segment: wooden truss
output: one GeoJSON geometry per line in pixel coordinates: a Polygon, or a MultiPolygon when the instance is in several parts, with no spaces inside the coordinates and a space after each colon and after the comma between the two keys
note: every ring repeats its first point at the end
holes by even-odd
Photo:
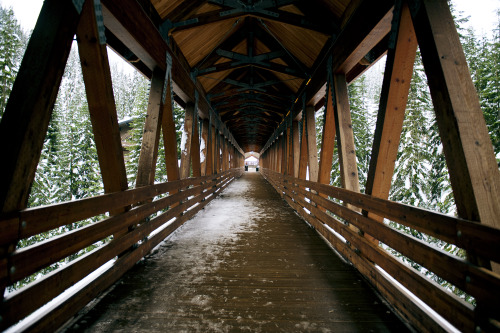
{"type": "Polygon", "coordinates": [[[243,171],[245,151],[259,151],[263,174],[290,205],[364,275],[400,315],[419,331],[444,331],[440,322],[414,299],[410,292],[462,331],[500,329],[500,250],[500,173],[451,14],[445,0],[398,0],[362,1],[292,0],[243,2],[210,0],[178,1],[172,7],[168,1],[126,0],[45,1],[0,124],[0,140],[4,157],[0,177],[0,280],[1,290],[111,235],[114,240],[21,290],[3,297],[0,316],[0,329],[7,329],[113,259],[113,266],[29,325],[28,329],[49,330],[58,327],[117,280],[168,235],[199,211],[243,171]],[[63,73],[76,34],[105,195],[43,207],[25,209],[63,73]],[[453,217],[388,201],[417,45],[425,67],[459,216],[453,217]],[[152,81],[134,190],[128,188],[106,46],[111,46],[152,81]],[[386,53],[387,61],[365,194],[360,193],[347,85],[386,53]],[[475,308],[394,258],[378,244],[384,243],[477,299],[475,308]],[[467,250],[468,259],[457,258],[383,224],[386,218],[467,250]],[[17,241],[107,212],[109,216],[84,228],[17,250],[17,241]],[[185,109],[184,137],[179,166],[173,114],[174,101],[185,109]],[[161,132],[163,137],[168,183],[154,184],[161,132]],[[342,188],[330,186],[335,144],[339,153],[342,188]],[[324,106],[325,117],[319,155],[316,140],[315,112],[324,106]]]}

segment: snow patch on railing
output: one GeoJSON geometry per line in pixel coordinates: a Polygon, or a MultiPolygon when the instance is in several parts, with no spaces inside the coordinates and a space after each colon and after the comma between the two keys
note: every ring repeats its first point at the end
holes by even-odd
{"type": "Polygon", "coordinates": [[[454,333],[458,333],[461,331],[456,328],[450,323],[419,298],[400,283],[382,268],[376,264],[375,265],[376,269],[378,269],[386,279],[397,287],[402,293],[406,294],[408,298],[414,302],[417,305],[433,319],[445,329],[446,331],[454,333]]]}
{"type": "Polygon", "coordinates": [[[16,324],[7,329],[4,333],[13,333],[23,331],[47,315],[61,304],[71,298],[101,275],[112,267],[116,259],[112,259],[72,286],[33,313],[16,324]]]}

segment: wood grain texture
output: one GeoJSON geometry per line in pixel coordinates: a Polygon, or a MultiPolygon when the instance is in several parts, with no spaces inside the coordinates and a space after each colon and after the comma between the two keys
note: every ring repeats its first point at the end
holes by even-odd
{"type": "Polygon", "coordinates": [[[201,172],[200,151],[200,133],[198,128],[199,126],[199,121],[198,114],[197,110],[194,110],[194,131],[192,136],[191,145],[191,158],[192,172],[192,176],[196,178],[201,176],[201,172]]]}
{"type": "Polygon", "coordinates": [[[165,96],[167,97],[162,105],[162,128],[165,157],[165,161],[167,172],[167,176],[169,181],[177,180],[181,179],[180,176],[177,153],[177,146],[176,131],[173,116],[173,104],[171,91],[172,87],[170,82],[169,81],[165,87],[166,91],[165,96]]]}
{"type": "Polygon", "coordinates": [[[195,111],[193,103],[188,103],[185,109],[185,113],[181,143],[180,170],[180,176],[182,180],[190,176],[191,164],[191,152],[193,136],[193,126],[195,121],[194,116],[195,111]],[[184,144],[184,146],[181,145],[184,144]]]}
{"type": "Polygon", "coordinates": [[[309,171],[309,180],[314,181],[314,182],[318,180],[318,170],[319,172],[316,138],[315,112],[314,106],[306,106],[305,115],[307,118],[306,124],[307,128],[306,136],[307,144],[308,161],[309,171]]]}
{"type": "Polygon", "coordinates": [[[161,130],[162,113],[161,102],[165,74],[161,71],[155,70],[152,77],[148,103],[148,107],[145,121],[138,165],[136,183],[136,187],[139,187],[153,184],[155,175],[159,141],[161,130]]]}
{"type": "Polygon", "coordinates": [[[323,128],[318,175],[318,182],[324,184],[330,184],[330,180],[332,171],[337,172],[337,170],[332,170],[333,154],[335,145],[336,129],[335,108],[333,95],[335,92],[334,87],[329,87],[328,92],[327,99],[325,107],[326,109],[323,128]]]}
{"type": "Polygon", "coordinates": [[[299,138],[300,137],[299,132],[299,124],[297,121],[293,121],[292,127],[293,129],[293,144],[294,142],[293,151],[293,162],[294,160],[293,169],[293,176],[297,178],[299,174],[300,159],[300,155],[301,145],[299,138]]]}
{"type": "Polygon", "coordinates": [[[2,144],[2,160],[9,162],[3,164],[0,176],[0,211],[7,212],[22,209],[26,207],[30,187],[33,180],[59,87],[79,19],[79,15],[71,3],[67,2],[61,4],[57,1],[50,0],[45,2],[42,7],[41,14],[28,45],[0,124],[0,136],[2,144]]]}
{"type": "Polygon", "coordinates": [[[209,135],[209,121],[207,120],[203,120],[202,122],[201,135],[202,141],[202,145],[200,148],[200,158],[202,159],[200,164],[201,172],[201,176],[205,176],[205,175],[210,173],[208,173],[208,165],[210,160],[209,153],[210,146],[209,135]]]}
{"type": "MultiPolygon", "coordinates": [[[[384,233],[398,233],[397,231],[374,221],[346,207],[325,198],[323,194],[335,198],[346,199],[346,196],[338,193],[348,194],[353,197],[347,201],[363,206],[366,200],[359,199],[368,196],[343,189],[302,180],[263,170],[264,175],[271,181],[278,192],[283,193],[287,202],[329,240],[334,240],[332,245],[343,254],[344,244],[322,225],[324,222],[347,240],[350,251],[349,258],[360,271],[366,273],[372,280],[376,270],[360,266],[358,258],[363,257],[369,262],[375,262],[407,288],[453,324],[463,330],[469,330],[486,324],[485,318],[496,318],[497,314],[488,310],[488,308],[498,308],[498,295],[491,295],[493,290],[497,290],[500,283],[500,276],[483,268],[467,263],[444,252],[425,255],[422,251],[437,251],[429,245],[416,239],[401,233],[386,237],[384,233]],[[439,275],[447,275],[446,279],[475,295],[479,302],[488,306],[474,309],[462,300],[450,294],[440,286],[431,282],[412,269],[404,265],[383,249],[350,228],[351,223],[372,234],[385,243],[403,253],[413,260],[418,261],[425,267],[429,267],[439,275]],[[349,223],[349,226],[320,209],[320,205],[349,223]],[[400,236],[407,239],[397,245],[400,236]],[[452,265],[444,270],[442,266],[448,264],[452,265]],[[443,255],[448,255],[449,259],[439,258],[443,255]],[[311,190],[306,192],[305,187],[311,190]]],[[[398,299],[386,292],[394,288],[391,282],[386,281],[376,286],[398,309],[403,316],[412,321],[415,326],[427,330],[422,324],[431,325],[434,329],[442,330],[430,314],[420,309],[403,292],[398,299]]],[[[435,225],[441,224],[427,216],[426,220],[435,225]]],[[[405,205],[388,202],[395,206],[405,207],[405,205]]],[[[472,225],[482,228],[480,224],[468,222],[472,225]]],[[[405,218],[415,214],[408,211],[405,218]]],[[[465,238],[475,238],[470,233],[465,238]]],[[[373,198],[374,201],[381,202],[381,199],[373,198]]],[[[393,211],[386,206],[385,211],[393,211]]],[[[443,216],[443,218],[459,219],[443,216]]],[[[498,241],[500,235],[496,235],[498,241]]]]}
{"type": "Polygon", "coordinates": [[[341,177],[343,187],[351,191],[359,192],[360,190],[358,171],[357,165],[353,131],[346,78],[344,74],[334,74],[334,86],[336,98],[336,110],[335,115],[338,132],[337,136],[341,177]]]}
{"type": "Polygon", "coordinates": [[[395,46],[389,49],[387,59],[379,107],[372,151],[365,192],[376,197],[387,199],[389,195],[400,139],[413,69],[417,47],[417,42],[410,14],[407,6],[403,6],[401,12],[397,30],[398,32],[395,46]]]}
{"type": "Polygon", "coordinates": [[[163,331],[208,331],[215,330],[294,331],[299,327],[301,332],[315,332],[323,330],[348,331],[371,329],[382,331],[406,331],[404,325],[397,320],[349,265],[341,261],[312,229],[307,227],[262,178],[259,173],[247,173],[225,190],[223,200],[214,201],[199,220],[191,221],[183,227],[187,232],[179,233],[180,241],[171,240],[155,255],[145,261],[145,265],[136,267],[108,297],[89,314],[84,325],[91,331],[99,327],[106,331],[121,330],[136,330],[154,325],[163,331]],[[227,203],[240,197],[256,206],[264,208],[267,215],[249,218],[245,213],[224,210],[227,203]],[[213,213],[226,225],[237,226],[239,232],[229,237],[214,237],[213,213]],[[136,299],[136,295],[143,295],[140,309],[129,305],[128,300],[136,299]],[[202,300],[204,305],[192,302],[197,299],[202,300]],[[159,285],[148,281],[162,281],[159,285]]]}
{"type": "Polygon", "coordinates": [[[413,11],[412,16],[425,70],[427,75],[437,120],[449,171],[451,182],[459,216],[493,226],[500,227],[500,174],[477,95],[475,91],[456,29],[446,1],[423,1],[418,11],[413,11]]]}
{"type": "Polygon", "coordinates": [[[82,17],[77,29],[78,48],[87,98],[89,111],[104,188],[106,193],[126,190],[128,186],[125,166],[115,103],[106,46],[100,44],[99,34],[96,21],[94,5],[88,0],[83,6],[82,17]]]}

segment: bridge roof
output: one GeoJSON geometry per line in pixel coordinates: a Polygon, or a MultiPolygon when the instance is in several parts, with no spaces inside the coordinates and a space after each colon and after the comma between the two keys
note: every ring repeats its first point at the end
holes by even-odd
{"type": "Polygon", "coordinates": [[[122,4],[124,14],[115,10],[116,1],[104,0],[104,22],[108,30],[108,43],[147,76],[151,76],[152,70],[159,65],[153,54],[161,49],[151,36],[160,32],[174,56],[174,64],[183,67],[185,73],[176,74],[174,68],[174,89],[178,104],[193,102],[192,92],[186,91],[189,84],[181,82],[191,78],[194,82],[201,97],[199,108],[201,118],[208,118],[210,108],[218,115],[243,151],[260,151],[273,136],[279,134],[276,130],[290,112],[293,118],[299,115],[305,102],[319,109],[324,103],[328,59],[332,54],[333,71],[346,74],[349,81],[355,78],[383,54],[387,48],[386,36],[390,30],[392,11],[391,1],[333,0],[189,0],[156,0],[142,2],[143,13],[136,15],[137,11],[122,4]],[[143,30],[149,41],[137,47],[137,35],[130,39],[118,26],[130,19],[137,19],[135,27],[143,30]],[[141,20],[140,16],[145,14],[149,20],[141,20]]]}

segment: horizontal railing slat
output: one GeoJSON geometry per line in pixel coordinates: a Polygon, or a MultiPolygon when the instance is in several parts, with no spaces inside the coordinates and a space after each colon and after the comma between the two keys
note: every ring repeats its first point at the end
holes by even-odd
{"type": "Polygon", "coordinates": [[[430,306],[448,320],[454,320],[458,314],[463,320],[460,324],[459,329],[468,331],[474,328],[473,321],[474,315],[472,306],[456,296],[450,293],[434,282],[424,277],[399,261],[381,248],[373,243],[368,241],[356,233],[343,223],[297,196],[291,191],[285,187],[284,192],[291,198],[298,202],[300,206],[307,206],[316,218],[329,226],[349,241],[352,247],[359,250],[358,255],[363,255],[369,260],[376,263],[388,273],[394,277],[407,288],[430,306]]]}
{"type": "Polygon", "coordinates": [[[481,299],[492,305],[500,305],[500,290],[496,286],[496,274],[494,273],[469,264],[464,260],[449,254],[422,241],[407,235],[403,233],[348,209],[333,202],[311,193],[309,199],[313,201],[337,215],[347,220],[365,232],[430,270],[444,279],[472,295],[481,299]],[[483,287],[479,289],[475,288],[467,281],[470,280],[471,276],[475,276],[478,284],[483,287]]]}
{"type": "MultiPolygon", "coordinates": [[[[202,202],[195,208],[178,217],[174,222],[160,232],[141,244],[133,251],[117,259],[113,267],[105,272],[92,283],[83,288],[72,297],[59,305],[45,316],[33,322],[30,326],[26,328],[26,331],[44,331],[52,328],[61,326],[80,309],[99,295],[99,293],[106,289],[119,279],[124,273],[134,266],[137,261],[143,257],[175,230],[185,222],[191,218],[200,210],[216,197],[211,195],[208,199],[202,202]]],[[[215,187],[206,192],[207,196],[214,193],[218,188],[215,187]]],[[[230,182],[229,180],[221,189],[225,188],[230,182]]]]}
{"type": "Polygon", "coordinates": [[[97,242],[135,223],[166,207],[191,195],[195,195],[201,193],[203,187],[198,186],[191,189],[179,192],[173,195],[148,203],[126,212],[75,230],[19,250],[13,253],[11,257],[11,267],[10,282],[13,283],[39,270],[97,242]]]}
{"type": "MultiPolygon", "coordinates": [[[[136,228],[87,254],[77,259],[21,289],[8,295],[4,300],[1,314],[3,319],[0,323],[0,329],[5,328],[28,315],[85,277],[110,260],[121,254],[117,262],[123,262],[122,257],[130,257],[130,253],[134,253],[135,261],[131,261],[132,265],[152,248],[207,204],[237,176],[241,175],[241,169],[234,169],[219,174],[181,181],[160,184],[138,189],[136,193],[124,195],[117,193],[99,197],[97,201],[85,199],[84,206],[94,203],[100,204],[124,197],[128,205],[139,202],[146,203],[131,210],[80,229],[75,230],[72,234],[66,234],[15,252],[9,260],[5,260],[3,272],[9,272],[13,280],[19,279],[60,259],[77,252],[96,239],[100,240],[102,236],[112,234],[114,229],[141,222],[136,228]],[[191,186],[196,186],[151,202],[147,202],[159,194],[191,186]],[[144,218],[172,204],[170,209],[149,221],[144,221],[144,218]],[[157,229],[175,217],[176,219],[165,228],[157,229]],[[148,240],[148,236],[156,229],[161,230],[148,240]],[[139,241],[143,242],[136,248],[131,247],[139,241]],[[18,271],[16,265],[23,268],[18,271]],[[181,204],[174,206],[180,200],[181,204]]],[[[82,207],[80,201],[75,206],[72,202],[60,205],[63,211],[58,213],[56,206],[42,207],[43,212],[59,221],[70,221],[79,214],[75,211],[82,207]]],[[[102,292],[100,284],[96,282],[88,286],[89,294],[78,292],[83,298],[76,296],[68,301],[71,306],[80,305],[83,299],[87,300],[90,294],[102,292]]],[[[69,319],[67,314],[60,313],[56,310],[39,322],[52,323],[59,317],[69,319]]],[[[128,268],[128,264],[117,269],[121,274],[111,276],[121,276],[128,268]]],[[[103,279],[105,286],[112,280],[103,279]]],[[[12,229],[19,224],[12,223],[12,229]]],[[[35,216],[29,221],[36,221],[35,216]]],[[[6,243],[13,243],[11,238],[6,243]]],[[[31,328],[38,330],[40,326],[31,328]]],[[[75,306],[77,310],[82,307],[75,306]]]]}
{"type": "Polygon", "coordinates": [[[500,229],[493,228],[473,221],[469,221],[420,208],[374,197],[365,194],[353,192],[348,190],[286,176],[282,178],[295,184],[310,188],[316,191],[371,212],[375,214],[405,225],[447,242],[458,246],[474,253],[488,259],[500,262],[500,249],[497,242],[500,238],[500,229]]]}
{"type": "MultiPolygon", "coordinates": [[[[364,232],[377,239],[476,298],[482,309],[488,308],[495,309],[500,308],[500,276],[490,270],[454,256],[438,248],[361,214],[345,205],[350,204],[426,233],[444,241],[454,240],[466,249],[471,249],[474,254],[488,252],[491,247],[500,242],[499,230],[473,222],[385,200],[375,198],[346,190],[302,180],[264,169],[263,173],[275,188],[298,213],[310,223],[342,253],[348,253],[350,259],[361,270],[366,269],[365,261],[356,259],[363,257],[369,262],[374,262],[443,317],[451,322],[462,331],[472,331],[480,322],[484,323],[484,318],[479,318],[474,307],[408,266],[372,241],[364,237],[364,232]],[[345,238],[348,243],[346,245],[322,225],[326,225],[345,238]],[[344,206],[332,201],[328,197],[343,200],[344,206]],[[345,223],[338,220],[327,211],[341,218],[345,223]],[[473,251],[483,240],[479,251],[473,251]],[[351,248],[350,252],[345,252],[345,248],[351,248]]],[[[405,309],[398,309],[408,316],[413,316],[406,307],[414,301],[407,300],[400,303],[405,309]]],[[[395,289],[391,282],[386,282],[379,286],[388,292],[395,289]]],[[[494,253],[484,256],[494,261],[498,257],[499,250],[497,244],[494,253]]],[[[367,277],[371,280],[375,271],[371,268],[367,277]]],[[[420,315],[427,317],[431,317],[423,311],[420,315]]],[[[400,300],[391,299],[397,303],[400,300]]]]}
{"type": "MultiPolygon", "coordinates": [[[[0,225],[7,223],[15,223],[11,221],[16,219],[19,226],[19,238],[22,239],[72,223],[76,222],[111,211],[115,211],[133,204],[151,199],[164,193],[193,185],[197,185],[212,178],[214,176],[206,176],[198,178],[192,178],[181,180],[162,183],[128,190],[121,192],[116,192],[88,198],[62,203],[26,209],[16,214],[12,213],[0,216],[0,225]]],[[[0,239],[4,245],[13,239],[11,237],[2,237],[0,239]]]]}
{"type": "MultiPolygon", "coordinates": [[[[300,205],[296,203],[288,196],[284,196],[284,199],[310,224],[343,256],[353,263],[358,270],[380,291],[401,316],[414,323],[414,327],[422,331],[428,330],[434,332],[446,332],[438,323],[429,316],[418,306],[413,302],[407,298],[405,294],[396,286],[389,282],[376,268],[373,263],[356,254],[349,246],[341,241],[331,232],[315,217],[305,212],[300,205]]],[[[277,188],[277,191],[281,192],[281,188],[277,188]]]]}

